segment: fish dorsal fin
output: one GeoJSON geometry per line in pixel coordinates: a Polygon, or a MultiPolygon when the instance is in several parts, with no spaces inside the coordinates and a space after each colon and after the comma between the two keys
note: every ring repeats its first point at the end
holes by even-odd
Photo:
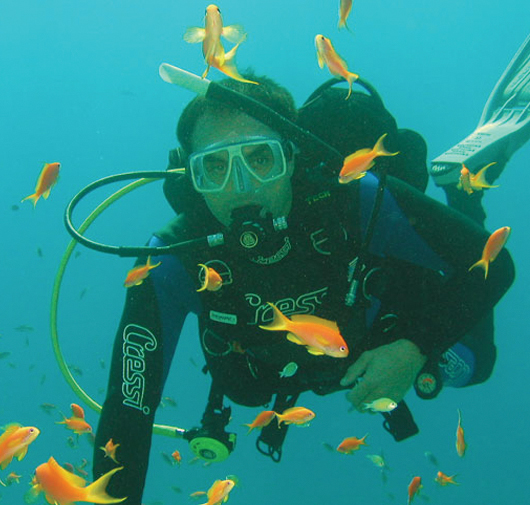
{"type": "Polygon", "coordinates": [[[68,471],[57,463],[57,461],[53,457],[49,457],[48,464],[53,472],[61,478],[78,487],[83,487],[86,485],[86,481],[83,478],[68,471]]]}
{"type": "Polygon", "coordinates": [[[5,431],[4,432],[0,437],[0,442],[4,441],[10,436],[14,433],[20,428],[22,427],[20,424],[16,423],[12,423],[4,427],[5,431]]]}
{"type": "Polygon", "coordinates": [[[210,498],[212,494],[215,489],[219,484],[222,481],[219,479],[217,479],[212,485],[206,494],[207,494],[207,497],[210,498]]]}
{"type": "Polygon", "coordinates": [[[361,155],[368,154],[372,152],[372,149],[370,148],[362,148],[347,156],[344,161],[345,164],[350,161],[354,158],[361,155]]]}
{"type": "Polygon", "coordinates": [[[281,415],[284,416],[296,411],[300,410],[300,407],[293,406],[295,407],[291,407],[283,411],[281,415]]]}
{"type": "Polygon", "coordinates": [[[332,321],[316,316],[312,315],[295,315],[291,316],[292,321],[300,322],[304,322],[308,323],[319,324],[327,327],[336,331],[338,331],[338,327],[336,323],[332,321]]]}

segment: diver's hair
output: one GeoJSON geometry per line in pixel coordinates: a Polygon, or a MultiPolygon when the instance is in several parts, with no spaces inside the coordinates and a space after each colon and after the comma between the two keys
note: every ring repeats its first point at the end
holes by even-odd
{"type": "MultiPolygon", "coordinates": [[[[297,111],[294,100],[290,92],[285,88],[266,76],[256,76],[253,71],[248,71],[242,75],[246,80],[257,81],[259,85],[237,81],[233,79],[223,79],[217,83],[248,96],[266,105],[281,115],[294,122],[297,118],[297,111]]],[[[188,155],[192,152],[191,140],[197,120],[205,114],[227,114],[231,112],[244,112],[231,105],[227,105],[217,101],[207,99],[203,96],[197,96],[186,106],[179,119],[176,132],[179,143],[188,155]]]]}

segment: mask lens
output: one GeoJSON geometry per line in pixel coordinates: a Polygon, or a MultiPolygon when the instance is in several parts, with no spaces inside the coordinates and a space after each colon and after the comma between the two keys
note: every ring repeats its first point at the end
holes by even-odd
{"type": "Polygon", "coordinates": [[[219,187],[223,186],[228,175],[229,171],[229,154],[227,150],[221,150],[205,155],[202,160],[203,170],[207,185],[213,187],[219,187]]]}
{"type": "Polygon", "coordinates": [[[189,160],[192,179],[195,187],[200,192],[213,192],[222,191],[226,186],[230,177],[236,177],[237,192],[243,192],[253,185],[249,182],[254,179],[263,184],[277,179],[286,174],[286,162],[280,141],[273,139],[260,139],[222,146],[217,149],[209,149],[208,151],[192,155],[189,160]]]}
{"type": "Polygon", "coordinates": [[[242,153],[247,166],[258,179],[263,181],[268,179],[273,175],[272,173],[276,163],[276,159],[269,143],[263,143],[259,144],[243,146],[242,153]]]}

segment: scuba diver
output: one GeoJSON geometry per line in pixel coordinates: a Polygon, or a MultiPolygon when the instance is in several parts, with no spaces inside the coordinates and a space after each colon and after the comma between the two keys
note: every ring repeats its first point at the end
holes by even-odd
{"type": "MultiPolygon", "coordinates": [[[[472,211],[465,216],[467,193],[454,194],[455,168],[468,158],[437,160],[434,180],[448,189],[450,208],[424,195],[428,179],[425,141],[415,132],[399,128],[372,85],[359,78],[361,88],[345,100],[347,90],[336,86],[336,78],[322,85],[298,111],[289,92],[270,79],[249,73],[243,76],[259,85],[227,79],[217,83],[187,76],[179,69],[163,64],[160,73],[165,80],[193,89],[199,94],[183,110],[176,129],[180,148],[171,151],[168,170],[186,166],[185,174],[174,172],[164,182],[164,193],[177,216],[149,239],[148,246],[159,264],[142,283],[129,289],[114,345],[108,387],[95,441],[93,477],[99,477],[115,465],[100,449],[110,439],[120,446],[118,459],[123,467],[107,487],[112,496],[129,496],[124,503],[140,505],[148,463],[153,423],[187,314],[198,315],[198,334],[212,384],[201,427],[187,433],[192,449],[203,458],[218,462],[234,448],[234,435],[225,431],[231,414],[223,399],[249,407],[269,406],[277,413],[295,405],[300,394],[310,391],[322,395],[344,390],[355,409],[383,397],[393,399],[399,407],[384,414],[384,427],[399,441],[418,432],[403,398],[412,386],[422,398],[434,398],[443,386],[462,387],[483,382],[490,376],[495,359],[491,311],[515,280],[513,261],[505,249],[500,252],[486,278],[481,270],[468,270],[480,257],[489,235],[472,211]],[[344,359],[310,353],[281,334],[262,330],[273,321],[273,305],[287,317],[313,315],[336,323],[350,351],[344,359]],[[337,176],[345,156],[364,148],[372,148],[383,135],[385,148],[396,156],[380,157],[365,177],[340,185],[337,176]],[[191,242],[208,235],[204,245],[162,253],[169,245],[191,242]],[[219,276],[216,289],[207,289],[209,268],[219,276]]],[[[498,137],[517,137],[517,142],[498,142],[483,157],[476,155],[469,169],[497,159],[500,166],[530,135],[525,119],[529,117],[527,105],[521,120],[498,137]]],[[[257,443],[258,450],[278,462],[287,428],[272,423],[261,431],[257,443]]],[[[526,49],[526,74],[518,74],[523,84],[513,91],[517,99],[506,98],[508,106],[497,103],[514,77],[513,71],[494,92],[497,100],[490,108],[491,119],[500,114],[530,91],[526,49]]],[[[147,254],[136,263],[145,265],[147,254]]]]}

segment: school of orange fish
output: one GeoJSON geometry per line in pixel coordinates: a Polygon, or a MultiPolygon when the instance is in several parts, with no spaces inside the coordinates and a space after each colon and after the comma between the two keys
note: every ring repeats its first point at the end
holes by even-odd
{"type": "MultiPolygon", "coordinates": [[[[26,502],[31,503],[42,492],[50,504],[67,505],[75,502],[116,503],[124,501],[126,497],[113,498],[104,490],[112,476],[123,468],[118,466],[88,486],[82,476],[88,475],[84,468],[89,463],[86,459],[78,466],[67,464],[61,467],[51,455],[48,461],[36,467],[30,490],[25,495],[26,502]]],[[[201,77],[205,77],[213,66],[233,79],[251,83],[240,75],[235,65],[234,57],[238,47],[247,37],[240,25],[224,26],[219,8],[215,5],[209,5],[206,10],[204,28],[194,27],[185,31],[184,40],[191,43],[202,42],[203,54],[207,67],[201,77]],[[220,36],[236,44],[229,52],[225,52],[220,36]]],[[[315,316],[293,316],[289,320],[274,304],[269,303],[274,316],[271,324],[260,328],[270,331],[283,331],[292,343],[305,346],[308,352],[315,355],[325,355],[339,358],[348,356],[348,348],[335,323],[315,316]]],[[[26,456],[29,447],[40,434],[39,428],[12,423],[5,426],[0,439],[0,467],[3,472],[15,457],[20,461],[26,456]]],[[[339,175],[339,182],[345,184],[365,176],[379,156],[394,156],[400,153],[388,153],[383,145],[385,134],[373,146],[357,151],[346,157],[339,175]]],[[[349,98],[352,86],[358,75],[349,71],[346,62],[338,55],[329,39],[319,34],[315,38],[318,63],[322,69],[325,64],[334,76],[343,78],[349,84],[349,98]]],[[[278,424],[306,425],[315,417],[315,413],[304,407],[297,406],[280,413],[268,410],[261,412],[248,426],[248,432],[265,427],[276,418],[278,424]]],[[[492,233],[486,243],[481,258],[468,269],[482,268],[486,280],[490,263],[494,261],[506,242],[511,230],[506,225],[492,233]]],[[[48,198],[59,177],[60,163],[45,163],[38,178],[34,193],[22,199],[33,201],[34,208],[41,197],[48,198]]],[[[207,492],[201,491],[191,493],[191,497],[206,495],[208,500],[204,505],[216,505],[225,501],[238,482],[235,476],[215,481],[207,492]]],[[[457,187],[468,194],[497,186],[489,185],[484,176],[492,162],[473,174],[463,165],[457,187]]],[[[77,436],[92,436],[92,428],[86,420],[82,406],[72,403],[72,415],[56,423],[63,424],[77,436]]],[[[130,288],[140,285],[160,263],[152,264],[149,256],[146,264],[137,266],[127,273],[123,286],[130,288]]],[[[215,270],[199,263],[200,290],[216,291],[222,288],[222,278],[215,270]]],[[[347,437],[333,450],[345,454],[354,454],[366,445],[365,437],[347,437]]],[[[340,0],[338,28],[348,28],[347,22],[352,6],[352,0],[340,0]]],[[[382,398],[364,406],[372,411],[387,412],[398,406],[390,399],[382,398]]],[[[461,458],[467,449],[459,410],[456,437],[456,451],[461,458]]],[[[415,476],[407,487],[408,505],[423,487],[421,476],[415,476]]],[[[111,438],[101,450],[119,466],[119,444],[115,444],[111,438]]],[[[434,480],[441,486],[456,485],[455,475],[448,476],[439,470],[434,480]]],[[[0,480],[0,485],[7,486],[20,483],[21,476],[13,471],[0,480]]],[[[371,454],[366,456],[384,472],[389,468],[382,455],[371,454]]],[[[170,456],[164,453],[165,459],[172,464],[181,464],[182,457],[179,451],[174,451],[170,456]]],[[[48,413],[57,407],[52,404],[44,404],[40,407],[48,413]]],[[[170,397],[164,397],[168,404],[176,404],[170,397]]],[[[432,454],[425,453],[432,462],[437,462],[432,454]]],[[[69,443],[76,444],[72,436],[69,443]]]]}

